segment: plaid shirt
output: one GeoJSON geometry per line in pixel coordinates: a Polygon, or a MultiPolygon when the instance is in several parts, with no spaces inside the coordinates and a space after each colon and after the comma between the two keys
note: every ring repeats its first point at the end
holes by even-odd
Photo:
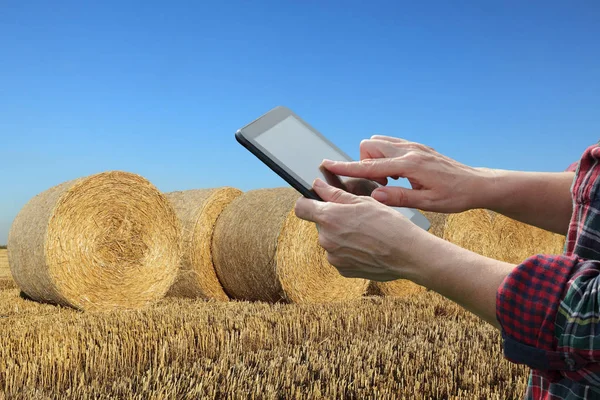
{"type": "Polygon", "coordinates": [[[496,316],[502,328],[504,357],[512,362],[528,365],[531,369],[525,399],[600,399],[600,142],[586,149],[575,169],[576,174],[571,189],[574,207],[563,255],[536,255],[529,258],[515,268],[498,287],[496,316]]]}

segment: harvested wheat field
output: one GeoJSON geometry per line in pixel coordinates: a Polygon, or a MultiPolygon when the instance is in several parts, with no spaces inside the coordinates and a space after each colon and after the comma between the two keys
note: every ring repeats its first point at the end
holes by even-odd
{"type": "Polygon", "coordinates": [[[8,261],[8,253],[6,249],[0,249],[0,279],[11,276],[8,261]]]}
{"type": "Polygon", "coordinates": [[[8,253],[6,249],[0,249],[0,290],[3,289],[16,288],[16,285],[13,281],[8,262],[8,253]]]}
{"type": "Polygon", "coordinates": [[[21,299],[18,290],[0,290],[0,398],[23,399],[105,399],[114,398],[141,399],[254,398],[335,399],[339,398],[418,399],[521,399],[526,386],[527,369],[502,359],[500,335],[491,327],[434,292],[424,292],[403,299],[374,297],[324,304],[278,304],[210,301],[176,298],[166,298],[153,307],[142,310],[99,312],[85,312],[21,299]]]}

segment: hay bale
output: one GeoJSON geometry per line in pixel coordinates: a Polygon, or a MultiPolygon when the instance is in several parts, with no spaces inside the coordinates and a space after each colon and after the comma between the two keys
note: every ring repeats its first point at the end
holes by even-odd
{"type": "MultiPolygon", "coordinates": [[[[410,296],[426,290],[426,288],[415,283],[409,280],[401,279],[383,282],[371,281],[367,291],[367,295],[372,296],[380,296],[403,297],[410,296]]],[[[438,237],[443,238],[443,234],[445,229],[445,224],[449,214],[424,211],[418,210],[427,217],[431,224],[429,232],[438,237]]]]}
{"type": "Polygon", "coordinates": [[[405,297],[414,295],[418,293],[426,291],[426,287],[419,285],[409,280],[403,279],[397,279],[399,280],[387,281],[385,282],[371,281],[367,291],[367,296],[401,297],[405,297]]]}
{"type": "Polygon", "coordinates": [[[453,214],[448,217],[444,238],[449,241],[462,247],[488,257],[515,264],[519,264],[527,258],[536,254],[562,254],[566,236],[557,234],[526,224],[489,210],[478,209],[468,211],[463,213],[453,214]]]}
{"type": "Polygon", "coordinates": [[[493,226],[493,230],[495,245],[491,247],[490,256],[492,258],[515,264],[519,264],[529,257],[538,254],[548,254],[553,255],[562,254],[566,237],[510,218],[498,213],[494,219],[493,226]]]}
{"type": "Polygon", "coordinates": [[[219,216],[225,208],[237,197],[242,194],[241,190],[229,187],[182,191],[167,193],[167,197],[171,203],[182,225],[182,247],[183,255],[177,279],[168,292],[166,296],[212,299],[223,301],[229,300],[219,281],[214,268],[211,245],[214,227],[219,216]]]}
{"type": "Polygon", "coordinates": [[[138,308],[162,298],[174,281],[180,259],[180,226],[174,211],[164,195],[143,177],[125,172],[113,171],[69,181],[49,189],[31,199],[21,210],[11,226],[8,243],[10,270],[15,281],[24,294],[33,300],[67,306],[82,310],[106,310],[118,308],[138,308]]]}
{"type": "Polygon", "coordinates": [[[482,209],[473,209],[462,212],[450,214],[447,218],[443,238],[452,243],[466,249],[484,256],[489,257],[493,254],[493,249],[497,244],[493,232],[493,222],[496,214],[488,210],[482,209]]]}
{"type": "Polygon", "coordinates": [[[296,217],[294,209],[300,194],[293,188],[276,188],[272,189],[259,189],[246,192],[231,202],[218,219],[214,230],[213,241],[213,255],[216,272],[227,294],[232,298],[240,300],[273,302],[306,303],[338,301],[360,297],[367,290],[368,280],[343,277],[327,260],[326,251],[318,244],[318,234],[315,224],[296,217]]]}
{"type": "Polygon", "coordinates": [[[445,213],[441,213],[425,211],[421,211],[431,223],[431,228],[427,231],[440,238],[443,238],[448,217],[451,214],[445,213]]]}

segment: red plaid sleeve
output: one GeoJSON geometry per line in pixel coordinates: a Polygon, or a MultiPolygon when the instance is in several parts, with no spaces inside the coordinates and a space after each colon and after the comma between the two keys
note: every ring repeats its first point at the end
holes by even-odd
{"type": "Polygon", "coordinates": [[[529,258],[515,268],[504,280],[497,291],[496,304],[496,317],[501,326],[504,354],[507,359],[515,363],[524,364],[543,373],[548,380],[555,381],[561,378],[559,371],[573,370],[573,360],[565,356],[563,352],[556,352],[557,344],[554,336],[556,315],[561,300],[567,288],[568,281],[579,265],[579,259],[575,256],[559,256],[537,255],[529,258]]]}

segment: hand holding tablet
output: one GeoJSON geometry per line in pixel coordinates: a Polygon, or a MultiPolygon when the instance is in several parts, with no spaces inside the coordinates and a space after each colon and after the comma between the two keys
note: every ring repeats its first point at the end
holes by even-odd
{"type": "MultiPolygon", "coordinates": [[[[246,148],[305,197],[322,201],[312,188],[312,182],[318,178],[332,185],[357,195],[369,195],[376,188],[380,186],[378,182],[360,178],[338,176],[325,169],[321,164],[324,159],[336,161],[354,161],[350,157],[292,111],[286,107],[278,106],[262,116],[237,131],[235,135],[238,142],[246,148]]],[[[414,209],[398,207],[393,207],[423,229],[428,230],[431,224],[423,214],[414,209]]]]}

